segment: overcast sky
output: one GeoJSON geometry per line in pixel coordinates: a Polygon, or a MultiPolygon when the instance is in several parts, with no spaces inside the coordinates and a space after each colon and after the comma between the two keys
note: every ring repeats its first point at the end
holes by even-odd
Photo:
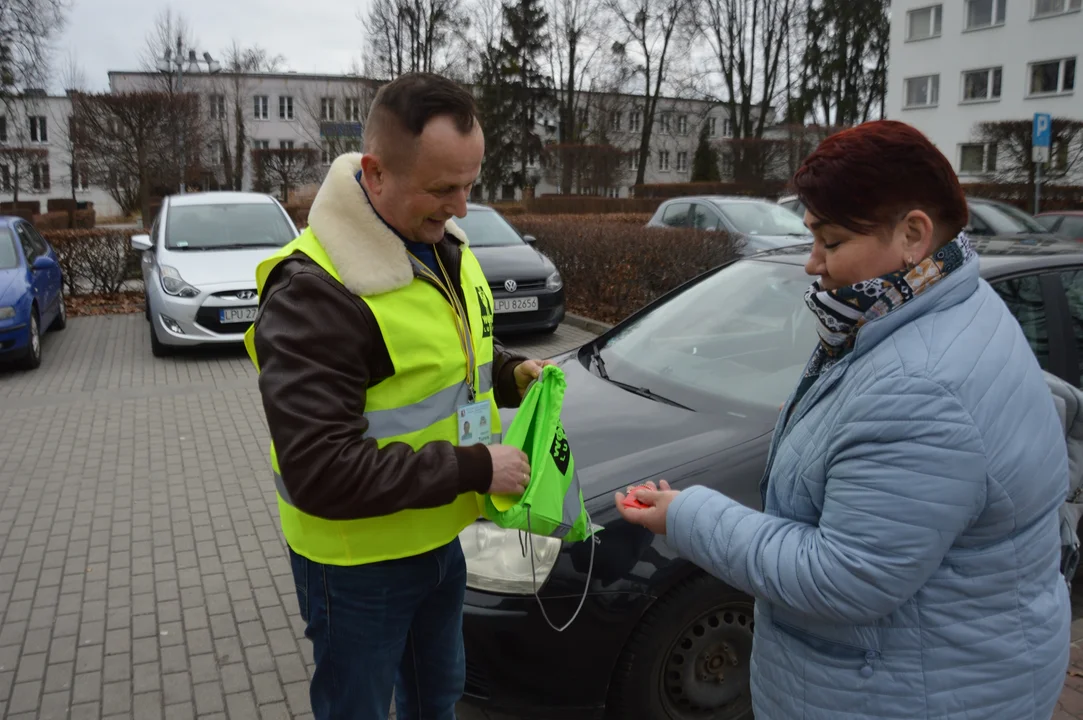
{"type": "MultiPolygon", "coordinates": [[[[367,8],[368,0],[191,0],[169,3],[155,0],[74,0],[64,33],[57,39],[54,76],[58,76],[70,51],[74,54],[92,90],[108,89],[108,70],[138,70],[147,34],[152,30],[158,14],[168,5],[187,19],[197,43],[197,55],[208,50],[215,59],[221,59],[223,50],[236,38],[242,46],[258,44],[275,54],[285,55],[287,69],[305,72],[341,73],[347,70],[352,59],[360,59],[364,31],[357,17],[358,9],[367,8]]],[[[60,79],[56,77],[53,90],[60,91],[60,79]]]]}

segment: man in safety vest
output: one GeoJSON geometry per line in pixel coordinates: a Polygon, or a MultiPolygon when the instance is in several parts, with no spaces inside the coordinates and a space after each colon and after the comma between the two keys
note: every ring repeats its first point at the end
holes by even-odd
{"type": "Polygon", "coordinates": [[[315,667],[309,694],[316,719],[387,719],[393,693],[399,718],[451,719],[465,686],[465,665],[461,626],[467,567],[457,535],[480,516],[480,493],[522,493],[531,474],[526,457],[518,448],[501,445],[498,407],[516,407],[545,363],[509,354],[493,337],[492,298],[486,278],[453,217],[462,217],[484,155],[484,139],[471,94],[456,83],[431,74],[407,74],[379,89],[364,128],[364,152],[336,158],[311,207],[307,231],[257,267],[260,313],[245,338],[250,357],[259,371],[259,385],[272,441],[271,458],[283,533],[289,546],[301,616],[314,649],[315,667]]]}

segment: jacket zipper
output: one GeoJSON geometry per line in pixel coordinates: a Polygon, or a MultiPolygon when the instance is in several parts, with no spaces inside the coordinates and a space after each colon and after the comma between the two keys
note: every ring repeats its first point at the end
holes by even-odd
{"type": "Polygon", "coordinates": [[[870,678],[874,673],[873,663],[881,657],[880,651],[839,641],[831,640],[814,635],[804,630],[777,620],[772,620],[775,626],[783,632],[803,643],[825,654],[837,657],[862,659],[864,662],[859,671],[863,678],[870,678]]]}

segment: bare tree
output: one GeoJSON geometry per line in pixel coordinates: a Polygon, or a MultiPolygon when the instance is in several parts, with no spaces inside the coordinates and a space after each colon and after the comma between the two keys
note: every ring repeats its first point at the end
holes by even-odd
{"type": "Polygon", "coordinates": [[[612,47],[617,63],[629,62],[636,79],[642,81],[643,98],[638,121],[633,119],[633,129],[638,122],[639,128],[638,165],[635,184],[642,184],[646,167],[650,157],[650,145],[658,103],[669,77],[672,53],[689,19],[691,8],[688,0],[604,0],[621,33],[628,39],[623,42],[614,42],[612,47]]]}
{"type": "Polygon", "coordinates": [[[786,49],[786,38],[794,16],[796,0],[761,0],[751,3],[744,0],[702,0],[701,9],[696,13],[698,28],[707,41],[717,63],[725,96],[721,103],[727,109],[732,123],[733,137],[730,150],[734,161],[735,176],[738,182],[762,177],[765,156],[774,152],[763,152],[767,146],[758,142],[741,142],[747,139],[760,140],[779,98],[778,88],[782,70],[781,61],[786,49]]]}
{"type": "Polygon", "coordinates": [[[367,15],[358,15],[368,36],[366,59],[369,72],[382,79],[392,79],[407,72],[445,72],[450,64],[449,51],[452,40],[465,21],[461,8],[461,0],[374,0],[367,15]]]}
{"type": "Polygon", "coordinates": [[[5,101],[26,88],[46,88],[50,72],[51,40],[64,26],[71,0],[3,0],[0,4],[0,93],[5,101]]]}
{"type": "MultiPolygon", "coordinates": [[[[54,137],[53,142],[60,147],[64,157],[63,161],[65,172],[65,184],[69,188],[72,201],[77,202],[77,191],[90,183],[86,167],[82,164],[76,141],[77,135],[72,126],[73,120],[70,105],[53,103],[50,114],[54,137]]],[[[74,92],[84,92],[88,90],[88,83],[84,72],[74,52],[70,50],[62,64],[60,76],[63,88],[70,94],[74,92]]]]}
{"type": "Polygon", "coordinates": [[[186,155],[179,163],[185,170],[185,176],[198,175],[201,143],[198,98],[190,94],[172,94],[164,92],[142,92],[91,94],[76,92],[71,94],[73,125],[75,139],[94,181],[105,186],[126,213],[132,210],[134,187],[145,226],[150,219],[150,201],[152,188],[168,184],[172,179],[172,148],[175,129],[179,127],[185,135],[181,140],[186,155]]]}
{"type": "Polygon", "coordinates": [[[303,134],[313,146],[320,148],[323,164],[328,164],[341,154],[361,151],[364,126],[377,86],[359,75],[344,81],[326,84],[319,90],[305,92],[300,98],[301,128],[303,134]]]}
{"type": "MultiPolygon", "coordinates": [[[[0,178],[5,186],[3,190],[13,192],[13,202],[18,203],[20,190],[24,180],[31,172],[31,168],[35,165],[44,164],[47,169],[48,152],[45,148],[30,147],[18,145],[2,145],[0,149],[0,167],[5,168],[7,177],[0,178]]],[[[42,181],[48,182],[47,176],[42,181]]]]}
{"type": "MultiPolygon", "coordinates": [[[[1036,176],[1036,166],[1032,158],[1032,119],[978,123],[974,129],[975,143],[962,149],[961,172],[985,175],[989,180],[1004,183],[1026,183],[1032,194],[1036,176]]],[[[1057,179],[1074,176],[1083,168],[1083,120],[1054,117],[1051,124],[1051,145],[1050,162],[1042,166],[1043,179],[1057,179]]]]}
{"type": "Polygon", "coordinates": [[[316,181],[318,177],[319,152],[312,148],[276,148],[252,150],[253,173],[255,178],[255,185],[261,192],[267,192],[274,188],[278,188],[283,203],[288,203],[290,190],[304,184],[316,181]]]}
{"type": "MultiPolygon", "coordinates": [[[[178,41],[183,48],[193,48],[197,43],[190,24],[184,15],[174,12],[171,6],[168,5],[159,11],[152,28],[145,37],[145,45],[140,57],[140,65],[142,70],[149,73],[158,73],[159,62],[166,56],[176,53],[178,41]]],[[[170,72],[156,75],[167,90],[172,90],[176,82],[176,77],[170,72]]]]}

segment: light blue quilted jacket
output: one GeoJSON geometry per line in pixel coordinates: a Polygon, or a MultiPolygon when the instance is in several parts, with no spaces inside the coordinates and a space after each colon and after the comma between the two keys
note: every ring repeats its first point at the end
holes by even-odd
{"type": "Polygon", "coordinates": [[[777,427],[763,484],[765,513],[756,512],[712,490],[697,486],[680,493],[667,513],[667,541],[677,553],[756,599],[751,681],[756,720],[854,720],[870,718],[952,718],[980,720],[1049,720],[1061,691],[1069,658],[1070,602],[1060,571],[1059,509],[1068,489],[1068,462],[1064,435],[1047,384],[1016,320],[978,272],[977,256],[920,295],[860,329],[853,351],[816,381],[796,409],[790,424],[777,427]]]}

